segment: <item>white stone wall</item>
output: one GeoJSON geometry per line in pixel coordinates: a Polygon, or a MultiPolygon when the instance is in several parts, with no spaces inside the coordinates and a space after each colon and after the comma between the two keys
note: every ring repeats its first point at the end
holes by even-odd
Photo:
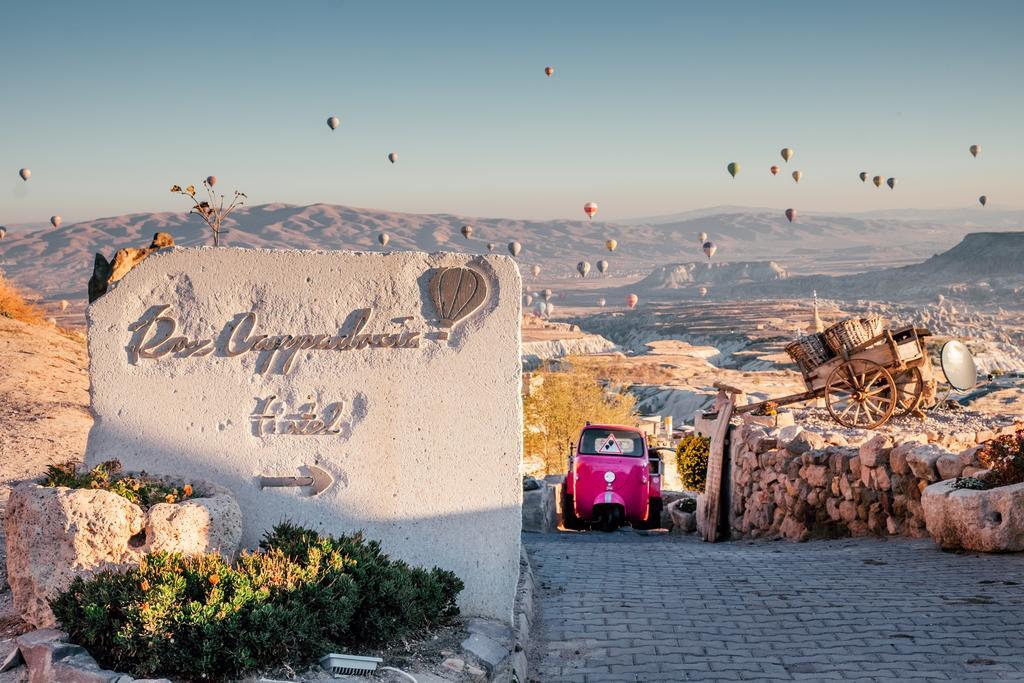
{"type": "Polygon", "coordinates": [[[89,464],[118,457],[127,469],[205,478],[230,488],[246,516],[244,543],[253,547],[270,526],[285,519],[333,534],[361,530],[381,542],[388,553],[414,564],[454,570],[467,584],[460,603],[464,613],[510,620],[519,564],[522,436],[520,341],[521,280],[515,263],[509,257],[456,254],[328,252],[177,248],[151,256],[88,310],[91,392],[95,422],[86,452],[89,464]],[[481,306],[444,334],[427,285],[438,267],[470,267],[482,275],[488,292],[481,306]],[[259,488],[260,475],[302,475],[304,464],[319,465],[335,478],[332,486],[314,498],[307,488],[259,488]],[[256,339],[256,335],[312,335],[283,344],[312,348],[282,349],[229,354],[256,339]],[[365,308],[373,311],[361,331],[371,347],[347,349],[345,339],[365,308]],[[171,322],[146,325],[153,313],[174,320],[182,342],[166,341],[171,322]],[[255,417],[285,411],[293,416],[287,421],[255,417]],[[287,433],[290,422],[309,435],[287,433]]]}

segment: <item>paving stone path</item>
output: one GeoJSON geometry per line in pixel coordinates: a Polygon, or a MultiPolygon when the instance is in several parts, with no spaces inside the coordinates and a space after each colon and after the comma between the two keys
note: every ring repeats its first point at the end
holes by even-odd
{"type": "Polygon", "coordinates": [[[536,626],[533,635],[533,680],[546,682],[753,680],[941,680],[1024,680],[1024,555],[944,554],[928,540],[890,539],[852,539],[794,544],[783,542],[702,543],[695,537],[644,535],[626,529],[616,533],[523,534],[538,584],[536,626]]]}

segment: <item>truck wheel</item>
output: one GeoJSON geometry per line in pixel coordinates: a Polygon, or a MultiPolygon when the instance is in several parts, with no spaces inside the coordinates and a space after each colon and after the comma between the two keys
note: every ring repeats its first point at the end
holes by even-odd
{"type": "Polygon", "coordinates": [[[562,498],[563,525],[566,529],[575,530],[580,530],[584,527],[574,511],[574,505],[573,496],[570,494],[563,493],[562,498]]]}
{"type": "Polygon", "coordinates": [[[661,522],[661,518],[663,507],[663,502],[661,498],[651,498],[649,501],[649,507],[648,518],[645,524],[645,529],[658,529],[662,527],[661,522]]]}
{"type": "Polygon", "coordinates": [[[622,513],[621,508],[617,505],[605,505],[601,511],[600,516],[600,527],[603,532],[614,532],[622,525],[622,513]]]}

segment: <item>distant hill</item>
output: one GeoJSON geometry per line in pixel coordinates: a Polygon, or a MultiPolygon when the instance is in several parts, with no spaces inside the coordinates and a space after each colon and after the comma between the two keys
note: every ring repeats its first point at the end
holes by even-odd
{"type": "MultiPolygon", "coordinates": [[[[413,214],[322,204],[308,205],[266,204],[243,208],[234,214],[224,241],[229,246],[277,248],[379,250],[378,233],[387,232],[391,238],[387,249],[433,251],[448,250],[486,253],[489,242],[502,254],[508,241],[517,240],[524,246],[519,261],[524,269],[537,263],[542,269],[541,278],[566,289],[580,285],[599,287],[597,282],[574,279],[578,261],[610,261],[610,276],[643,278],[661,265],[703,261],[697,234],[706,231],[719,247],[711,274],[725,277],[716,265],[772,261],[792,275],[853,273],[919,262],[956,244],[965,234],[962,227],[892,218],[810,215],[789,223],[780,211],[726,207],[702,210],[665,218],[665,222],[630,225],[600,222],[559,220],[543,221],[472,217],[450,214],[413,214]],[[459,230],[465,222],[474,226],[473,239],[465,240],[459,230]],[[614,253],[608,253],[604,242],[613,237],[620,244],[614,253]]],[[[0,244],[0,268],[18,284],[51,298],[83,299],[95,251],[109,257],[117,248],[146,245],[156,231],[169,231],[180,245],[210,244],[208,231],[198,218],[181,212],[131,214],[63,225],[60,229],[13,230],[0,244]]],[[[750,271],[752,281],[764,279],[750,271]]]]}
{"type": "Polygon", "coordinates": [[[888,301],[914,301],[933,298],[938,294],[953,294],[966,301],[1009,305],[1017,308],[1024,304],[1024,232],[981,232],[967,235],[959,244],[918,264],[841,276],[816,275],[787,277],[785,271],[773,262],[723,264],[710,270],[695,264],[655,268],[648,277],[633,285],[616,290],[615,294],[624,294],[627,290],[649,299],[672,300],[699,298],[699,286],[708,286],[708,299],[808,298],[815,290],[820,296],[842,300],[869,299],[888,301]]]}
{"type": "Polygon", "coordinates": [[[704,286],[711,287],[724,285],[733,286],[740,283],[765,282],[786,279],[789,275],[786,270],[777,264],[770,262],[698,263],[672,264],[657,267],[644,279],[630,286],[630,290],[638,294],[651,294],[664,291],[704,286]]]}

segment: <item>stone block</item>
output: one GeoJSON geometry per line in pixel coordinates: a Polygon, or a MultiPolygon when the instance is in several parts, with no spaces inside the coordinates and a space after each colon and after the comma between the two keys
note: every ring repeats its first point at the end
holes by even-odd
{"type": "Polygon", "coordinates": [[[928,532],[943,549],[961,549],[984,552],[1024,551],[1024,483],[985,490],[952,489],[953,481],[943,481],[927,487],[922,496],[921,502],[928,532]]]}
{"type": "Polygon", "coordinates": [[[890,450],[890,465],[891,469],[894,473],[904,475],[909,473],[910,469],[907,463],[907,455],[909,451],[921,444],[913,443],[902,443],[890,450]]]}
{"type": "Polygon", "coordinates": [[[889,464],[889,455],[892,445],[892,439],[886,435],[878,434],[860,446],[859,451],[860,462],[862,466],[873,467],[889,464]]]}
{"type": "Polygon", "coordinates": [[[935,464],[938,474],[940,480],[951,479],[961,476],[964,466],[958,456],[951,453],[947,453],[938,457],[935,464]]]}
{"type": "Polygon", "coordinates": [[[541,488],[523,493],[522,515],[522,531],[544,533],[557,530],[558,518],[556,511],[556,502],[554,493],[558,488],[554,486],[544,485],[541,488]]]}
{"type": "Polygon", "coordinates": [[[459,602],[463,614],[511,620],[522,523],[521,276],[514,260],[505,256],[409,252],[371,253],[221,248],[173,248],[153,253],[87,310],[92,410],[96,419],[89,436],[85,462],[90,465],[116,455],[127,469],[170,474],[186,472],[226,487],[234,494],[244,515],[243,544],[251,548],[280,519],[335,533],[362,531],[392,556],[415,565],[449,569],[466,583],[459,602]],[[304,485],[261,486],[264,477],[302,478],[311,464],[329,473],[333,483],[321,492],[304,485]]]}
{"type": "Polygon", "coordinates": [[[844,522],[851,523],[855,521],[858,517],[858,511],[857,506],[853,501],[845,500],[839,504],[839,513],[840,517],[844,522]]]}
{"type": "Polygon", "coordinates": [[[907,464],[913,474],[920,479],[930,482],[939,481],[939,474],[936,465],[937,460],[943,455],[950,454],[947,450],[933,444],[917,445],[909,451],[906,456],[907,464]]]}
{"type": "Polygon", "coordinates": [[[786,444],[786,450],[793,454],[801,454],[820,449],[822,449],[826,446],[826,442],[819,434],[805,430],[801,430],[795,437],[786,444]]]}
{"type": "Polygon", "coordinates": [[[849,469],[852,476],[855,480],[860,478],[861,462],[859,455],[850,458],[848,462],[849,462],[849,469]]]}

